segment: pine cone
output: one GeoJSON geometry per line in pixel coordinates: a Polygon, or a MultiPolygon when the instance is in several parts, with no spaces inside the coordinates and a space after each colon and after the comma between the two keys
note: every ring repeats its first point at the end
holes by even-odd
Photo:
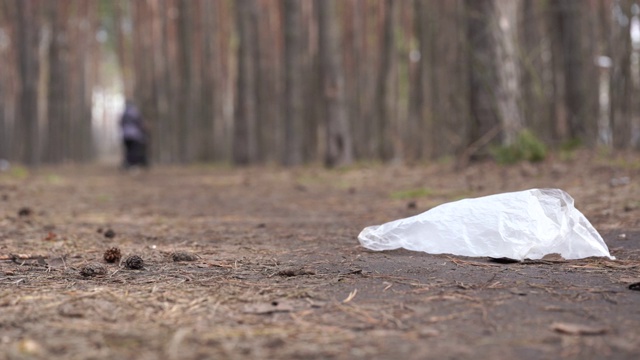
{"type": "Polygon", "coordinates": [[[139,256],[137,255],[133,255],[128,257],[125,261],[125,267],[128,269],[136,269],[134,270],[142,269],[144,265],[143,259],[139,256]]]}
{"type": "Polygon", "coordinates": [[[113,229],[109,229],[104,232],[104,236],[107,238],[114,238],[116,235],[115,231],[111,230],[113,229]]]}
{"type": "Polygon", "coordinates": [[[32,215],[33,213],[32,209],[28,207],[23,207],[19,209],[18,213],[19,217],[27,217],[32,215]]]}
{"type": "Polygon", "coordinates": [[[175,262],[182,262],[186,261],[187,262],[191,261],[195,261],[198,259],[197,255],[187,252],[175,252],[171,254],[172,260],[175,262]]]}
{"type": "Polygon", "coordinates": [[[110,249],[109,249],[104,252],[104,260],[109,263],[116,263],[120,261],[121,257],[121,252],[119,248],[115,247],[114,247],[110,249]]]}
{"type": "Polygon", "coordinates": [[[107,274],[107,270],[102,264],[98,263],[90,263],[85,265],[81,268],[80,273],[82,276],[89,277],[98,276],[107,274]]]}

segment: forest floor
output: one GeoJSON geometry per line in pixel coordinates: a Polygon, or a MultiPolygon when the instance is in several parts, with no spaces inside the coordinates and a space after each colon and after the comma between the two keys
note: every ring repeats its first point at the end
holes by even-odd
{"type": "Polygon", "coordinates": [[[269,167],[237,169],[204,166],[151,168],[148,172],[124,173],[107,166],[66,166],[29,171],[15,167],[0,175],[0,359],[45,358],[86,359],[189,359],[214,358],[299,359],[319,358],[338,359],[455,359],[474,358],[569,359],[640,359],[640,291],[632,290],[640,278],[640,156],[578,153],[554,156],[543,163],[500,166],[487,161],[458,171],[449,163],[415,166],[374,165],[331,171],[312,166],[287,170],[269,167]],[[577,206],[600,232],[617,260],[596,258],[568,261],[559,259],[503,264],[486,259],[401,251],[373,252],[360,247],[356,237],[362,228],[422,212],[446,201],[534,187],[561,187],[575,198],[577,206]],[[107,263],[102,255],[113,246],[121,249],[122,262],[107,263]],[[142,257],[142,269],[127,269],[125,259],[133,254],[142,257]]]}

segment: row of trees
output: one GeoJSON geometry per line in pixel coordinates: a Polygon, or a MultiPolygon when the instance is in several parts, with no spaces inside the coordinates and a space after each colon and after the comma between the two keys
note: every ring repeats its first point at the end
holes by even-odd
{"type": "Polygon", "coordinates": [[[0,157],[32,163],[91,159],[94,153],[91,141],[91,91],[110,82],[112,59],[117,62],[125,96],[138,102],[152,130],[151,154],[158,162],[230,161],[238,165],[269,162],[293,165],[322,160],[331,167],[361,159],[416,161],[454,155],[464,159],[485,155],[490,145],[512,145],[526,127],[549,146],[578,141],[588,146],[640,148],[640,102],[634,101],[640,87],[640,9],[634,0],[160,0],[131,1],[35,0],[0,0],[0,94],[0,157]]]}
{"type": "Polygon", "coordinates": [[[16,159],[29,164],[36,164],[40,162],[58,162],[66,160],[86,161],[93,157],[91,138],[91,114],[92,92],[95,82],[100,50],[95,41],[95,30],[98,25],[97,1],[15,1],[1,0],[0,5],[0,103],[0,158],[16,159]]]}

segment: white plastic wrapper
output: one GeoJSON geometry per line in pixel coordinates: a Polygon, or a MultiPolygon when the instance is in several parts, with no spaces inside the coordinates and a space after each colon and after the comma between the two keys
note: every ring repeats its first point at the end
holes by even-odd
{"type": "Polygon", "coordinates": [[[603,239],[582,213],[574,207],[574,199],[561,189],[532,189],[524,191],[500,194],[442,204],[423,213],[415,216],[365,228],[358,236],[361,245],[369,249],[378,251],[402,248],[434,254],[444,253],[464,256],[479,257],[507,258],[520,260],[529,259],[539,259],[548,254],[559,254],[566,259],[576,259],[588,257],[606,257],[613,259],[603,239]]]}

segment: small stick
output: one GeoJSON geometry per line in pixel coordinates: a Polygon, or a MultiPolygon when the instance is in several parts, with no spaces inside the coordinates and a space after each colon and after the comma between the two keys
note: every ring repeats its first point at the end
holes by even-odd
{"type": "Polygon", "coordinates": [[[20,260],[34,260],[45,259],[49,257],[41,255],[25,254],[9,254],[7,255],[0,255],[0,261],[15,261],[13,262],[20,260]]]}

